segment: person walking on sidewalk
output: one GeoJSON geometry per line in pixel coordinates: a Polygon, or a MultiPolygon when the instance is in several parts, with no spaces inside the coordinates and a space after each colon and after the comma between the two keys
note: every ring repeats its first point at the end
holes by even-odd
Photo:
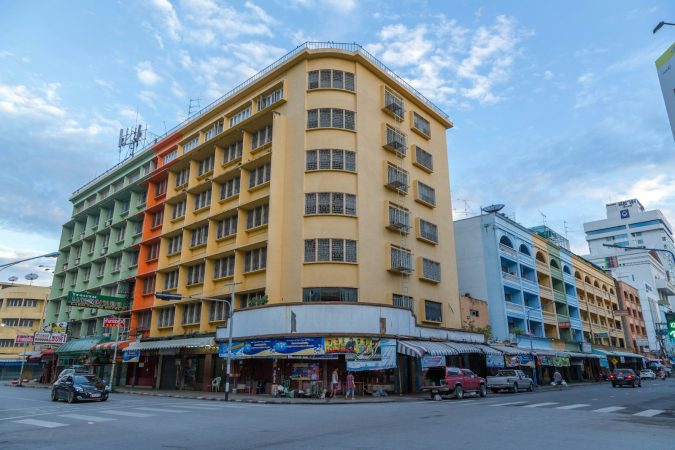
{"type": "Polygon", "coordinates": [[[346,378],[346,382],[347,388],[346,392],[345,399],[348,399],[351,394],[351,399],[354,400],[355,392],[355,383],[353,373],[349,372],[346,378]]]}
{"type": "Polygon", "coordinates": [[[335,396],[339,386],[339,375],[338,370],[336,367],[332,373],[331,380],[331,390],[332,390],[331,394],[331,398],[335,398],[335,396]]]}

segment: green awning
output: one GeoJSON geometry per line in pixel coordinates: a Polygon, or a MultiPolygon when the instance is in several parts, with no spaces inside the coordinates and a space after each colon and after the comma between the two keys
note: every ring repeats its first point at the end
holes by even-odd
{"type": "Polygon", "coordinates": [[[101,337],[95,337],[91,338],[85,338],[75,339],[67,342],[63,344],[54,351],[57,353],[78,353],[87,352],[91,351],[92,347],[102,341],[104,339],[101,337]]]}

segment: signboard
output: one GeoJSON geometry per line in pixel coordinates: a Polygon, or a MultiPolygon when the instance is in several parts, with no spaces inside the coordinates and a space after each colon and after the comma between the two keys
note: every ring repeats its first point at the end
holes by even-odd
{"type": "Polygon", "coordinates": [[[624,209],[620,210],[620,218],[622,219],[626,219],[630,218],[630,211],[627,209],[624,209]]]}
{"type": "Polygon", "coordinates": [[[130,363],[139,362],[141,350],[127,350],[123,352],[122,358],[123,362],[128,363],[130,363]]]}
{"type": "Polygon", "coordinates": [[[65,333],[36,332],[33,337],[33,344],[64,344],[67,340],[67,334],[65,333]]]}
{"type": "MultiPolygon", "coordinates": [[[[298,355],[304,355],[308,356],[325,354],[324,341],[323,337],[309,337],[307,338],[290,338],[268,339],[240,341],[233,341],[231,353],[233,358],[254,357],[268,357],[298,355]]],[[[225,358],[228,353],[228,342],[219,343],[219,356],[225,358]]]]}
{"type": "Polygon", "coordinates": [[[558,322],[558,324],[559,328],[563,329],[567,329],[571,328],[571,323],[569,322],[558,322]]]}
{"type": "Polygon", "coordinates": [[[347,370],[356,372],[361,371],[379,370],[392,369],[397,367],[396,354],[397,345],[395,339],[382,339],[379,346],[381,351],[381,358],[378,360],[361,360],[347,361],[347,370]]]}
{"type": "Polygon", "coordinates": [[[609,333],[605,332],[600,332],[602,333],[594,333],[595,337],[598,338],[609,338],[609,333]]]}
{"type": "Polygon", "coordinates": [[[294,363],[292,366],[291,373],[289,378],[293,380],[306,381],[318,381],[320,376],[320,363],[309,362],[311,363],[294,363]]]}
{"type": "Polygon", "coordinates": [[[104,318],[103,319],[103,327],[106,328],[121,328],[125,327],[126,322],[126,318],[120,318],[106,317],[104,318]]]}
{"type": "Polygon", "coordinates": [[[379,350],[379,341],[375,341],[370,337],[324,337],[325,351],[328,354],[351,354],[355,355],[355,359],[361,360],[366,359],[379,359],[380,355],[379,350]]]}
{"type": "Polygon", "coordinates": [[[627,309],[617,309],[613,311],[613,315],[616,316],[629,316],[630,314],[627,309]]]}
{"type": "Polygon", "coordinates": [[[585,342],[583,342],[579,344],[580,348],[580,351],[584,353],[591,353],[592,351],[592,347],[591,343],[585,342]]]}
{"type": "Polygon", "coordinates": [[[522,355],[506,355],[504,356],[507,367],[528,366],[534,366],[534,356],[527,354],[522,355]]]}
{"type": "Polygon", "coordinates": [[[649,340],[647,339],[635,339],[635,343],[637,346],[648,347],[649,345],[649,340]]]}
{"type": "Polygon", "coordinates": [[[33,342],[33,336],[31,335],[17,335],[15,338],[15,344],[29,344],[33,342]]]}
{"type": "Polygon", "coordinates": [[[486,367],[499,368],[503,368],[505,365],[504,359],[503,355],[487,354],[486,355],[486,367]]]}
{"type": "Polygon", "coordinates": [[[126,298],[106,296],[97,294],[93,294],[82,292],[77,292],[69,291],[66,305],[80,307],[119,311],[123,311],[127,309],[127,302],[126,298]]]}
{"type": "Polygon", "coordinates": [[[570,365],[570,359],[567,357],[562,357],[554,356],[553,358],[552,356],[553,364],[556,367],[569,367],[570,365]]]}
{"type": "Polygon", "coordinates": [[[665,53],[658,58],[655,63],[661,88],[665,103],[666,109],[674,139],[675,139],[675,43],[668,48],[665,53]]]}
{"type": "Polygon", "coordinates": [[[421,361],[421,365],[422,369],[425,369],[437,367],[443,367],[446,365],[445,360],[445,356],[438,356],[424,355],[421,361]]]}
{"type": "Polygon", "coordinates": [[[57,322],[51,324],[51,332],[54,333],[64,333],[67,331],[68,323],[66,322],[57,322]]]}
{"type": "Polygon", "coordinates": [[[605,368],[609,368],[609,363],[607,359],[605,358],[601,358],[600,360],[599,358],[600,367],[605,368]]]}
{"type": "Polygon", "coordinates": [[[666,313],[666,315],[667,333],[671,340],[675,342],[675,313],[666,313]]]}

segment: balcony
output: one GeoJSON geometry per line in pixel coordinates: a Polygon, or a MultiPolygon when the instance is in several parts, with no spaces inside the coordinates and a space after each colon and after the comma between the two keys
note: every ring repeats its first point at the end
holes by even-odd
{"type": "Polygon", "coordinates": [[[537,260],[536,262],[536,266],[537,270],[548,275],[550,275],[550,270],[549,266],[545,263],[537,260]]]}
{"type": "Polygon", "coordinates": [[[502,278],[505,280],[515,284],[518,285],[520,280],[518,276],[512,273],[502,271],[502,278]]]}
{"type": "Polygon", "coordinates": [[[550,270],[551,276],[554,276],[559,279],[563,279],[563,271],[558,268],[550,267],[550,270]]]}
{"type": "Polygon", "coordinates": [[[582,329],[582,323],[580,319],[576,318],[570,318],[571,327],[574,329],[582,329]]]}
{"type": "Polygon", "coordinates": [[[566,297],[566,299],[567,303],[573,306],[579,306],[579,302],[577,297],[572,295],[567,294],[566,297]]]}
{"type": "Polygon", "coordinates": [[[520,314],[523,314],[523,306],[518,304],[507,301],[505,301],[506,308],[507,310],[516,312],[520,314]]]}
{"type": "Polygon", "coordinates": [[[514,259],[517,259],[517,253],[514,249],[509,247],[506,245],[500,243],[499,246],[499,252],[503,254],[514,259]]]}
{"type": "Polygon", "coordinates": [[[556,302],[567,303],[566,296],[565,294],[557,290],[553,290],[553,293],[554,299],[556,302]]]}
{"type": "Polygon", "coordinates": [[[544,310],[542,310],[542,314],[543,320],[547,323],[553,324],[557,324],[557,320],[556,315],[555,313],[544,310]]]}
{"type": "Polygon", "coordinates": [[[554,298],[553,297],[553,290],[549,287],[541,285],[539,285],[539,291],[541,296],[550,299],[554,298]]]}
{"type": "Polygon", "coordinates": [[[538,284],[536,281],[523,277],[520,278],[523,288],[528,289],[531,291],[536,292],[538,288],[538,284]]]}

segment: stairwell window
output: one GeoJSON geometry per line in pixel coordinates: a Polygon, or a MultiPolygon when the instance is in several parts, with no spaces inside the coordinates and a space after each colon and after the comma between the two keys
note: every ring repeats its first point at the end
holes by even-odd
{"type": "Polygon", "coordinates": [[[306,157],[306,171],[321,170],[342,170],[356,172],[356,154],[352,151],[337,149],[320,149],[316,150],[308,150],[306,157]]]}
{"type": "Polygon", "coordinates": [[[410,228],[410,214],[408,210],[391,203],[389,205],[389,227],[398,230],[402,231],[407,233],[410,228]]]}
{"type": "Polygon", "coordinates": [[[180,234],[169,238],[167,251],[167,255],[172,255],[180,252],[182,247],[182,242],[183,238],[182,234],[180,234]]]}
{"type": "Polygon", "coordinates": [[[420,146],[415,146],[415,159],[414,163],[419,167],[429,172],[433,172],[433,158],[432,154],[419,147],[420,146]]]}
{"type": "Polygon", "coordinates": [[[208,237],[208,230],[209,224],[205,224],[191,231],[191,235],[190,246],[191,248],[206,244],[208,237]]]}
{"type": "Polygon", "coordinates": [[[318,109],[308,110],[307,129],[321,128],[334,128],[351,130],[355,130],[355,113],[352,111],[335,108],[322,108],[318,109]]]}
{"type": "Polygon", "coordinates": [[[419,131],[423,135],[426,137],[431,137],[430,122],[426,119],[417,113],[413,111],[413,130],[419,131]]]}
{"type": "Polygon", "coordinates": [[[268,224],[269,218],[269,205],[265,204],[254,208],[247,211],[247,230],[258,227],[268,224]]]}
{"type": "Polygon", "coordinates": [[[200,322],[201,318],[201,303],[193,303],[184,305],[183,304],[182,324],[195,324],[200,322]]]}
{"type": "Polygon", "coordinates": [[[393,306],[409,309],[413,310],[413,298],[410,296],[399,294],[394,293],[393,295],[392,302],[393,306]]]}
{"type": "Polygon", "coordinates": [[[185,216],[186,204],[186,200],[182,200],[172,206],[172,219],[174,220],[185,216]]]}
{"type": "Polygon", "coordinates": [[[342,89],[350,91],[354,91],[355,87],[354,77],[353,73],[336,70],[325,69],[323,70],[316,70],[308,72],[308,89],[342,89]]]}
{"type": "Polygon", "coordinates": [[[436,302],[429,300],[425,300],[425,320],[435,322],[442,322],[442,303],[436,302]]]}
{"type": "Polygon", "coordinates": [[[215,155],[210,155],[210,156],[200,161],[198,165],[198,176],[201,176],[206,174],[210,172],[213,172],[215,160],[215,155]]]}
{"type": "Polygon", "coordinates": [[[242,157],[243,149],[243,140],[240,140],[231,144],[224,149],[223,165],[229,162],[242,157]]]}
{"type": "Polygon", "coordinates": [[[421,202],[430,206],[435,206],[436,204],[435,193],[435,189],[417,180],[417,199],[421,202]]]}
{"type": "Polygon", "coordinates": [[[264,247],[252,250],[245,253],[244,262],[244,272],[246,273],[264,269],[266,268],[267,258],[267,247],[264,247]]]}
{"type": "Polygon", "coordinates": [[[230,198],[240,193],[240,177],[238,176],[228,180],[221,185],[220,199],[222,200],[230,198]]]}
{"type": "Polygon", "coordinates": [[[357,241],[353,240],[323,238],[321,239],[313,239],[305,240],[305,262],[340,262],[357,263],[357,241]]]}
{"type": "Polygon", "coordinates": [[[268,125],[252,133],[251,139],[251,150],[254,150],[267,144],[272,142],[272,125],[268,125]]]}
{"type": "Polygon", "coordinates": [[[212,189],[208,189],[197,194],[195,194],[195,204],[194,209],[195,211],[205,207],[210,206],[211,203],[212,189]]]}
{"type": "Polygon", "coordinates": [[[249,189],[253,188],[259,185],[269,182],[271,178],[271,163],[266,164],[258,167],[250,171],[249,180],[249,189]]]}
{"type": "Polygon", "coordinates": [[[386,127],[386,141],[384,147],[389,150],[401,156],[405,156],[407,152],[407,138],[405,134],[393,127],[387,124],[386,127]]]}
{"type": "Polygon", "coordinates": [[[440,263],[423,257],[421,262],[422,268],[422,272],[421,277],[422,279],[434,282],[441,282],[441,268],[440,263]]]}
{"type": "Polygon", "coordinates": [[[305,215],[329,214],[350,215],[356,215],[356,196],[351,194],[321,192],[319,193],[309,193],[305,194],[305,215]]]}
{"type": "Polygon", "coordinates": [[[178,284],[179,271],[177,270],[172,270],[174,271],[166,272],[164,275],[164,288],[165,290],[169,290],[177,288],[178,284]]]}
{"type": "Polygon", "coordinates": [[[200,284],[204,282],[204,272],[205,266],[204,262],[199,264],[193,265],[188,267],[187,281],[187,285],[191,285],[200,284]]]}
{"type": "Polygon", "coordinates": [[[234,270],[235,258],[234,254],[229,256],[225,257],[215,260],[214,265],[214,279],[217,279],[225,277],[230,277],[234,275],[234,270]]]}
{"type": "Polygon", "coordinates": [[[237,230],[237,225],[238,215],[235,215],[227,217],[219,221],[217,227],[217,239],[219,239],[230,236],[236,234],[237,230]]]}
{"type": "Polygon", "coordinates": [[[434,243],[438,243],[438,229],[437,225],[427,221],[420,219],[419,222],[419,237],[423,239],[434,243]]]}

